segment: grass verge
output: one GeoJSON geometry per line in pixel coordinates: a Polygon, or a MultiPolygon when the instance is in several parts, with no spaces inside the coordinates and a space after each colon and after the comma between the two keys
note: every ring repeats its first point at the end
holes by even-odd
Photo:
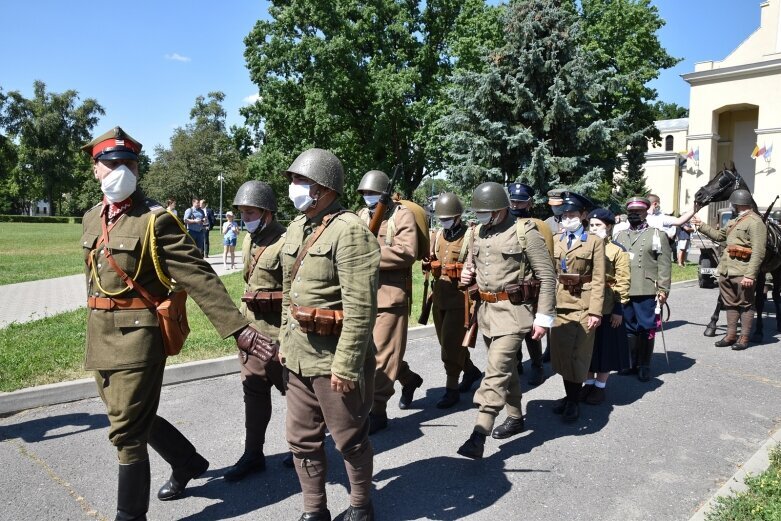
{"type": "Polygon", "coordinates": [[[777,445],[769,454],[770,464],[767,470],[755,476],[746,477],[745,483],[749,490],[726,498],[719,498],[715,508],[705,517],[709,521],[774,521],[781,520],[781,445],[777,445]]]}
{"type": "Polygon", "coordinates": [[[23,223],[0,223],[0,285],[10,284],[65,276],[83,273],[83,258],[79,240],[82,234],[82,224],[23,223]]]}
{"type": "Polygon", "coordinates": [[[681,267],[674,263],[673,262],[672,269],[672,282],[678,282],[690,280],[696,280],[698,272],[698,265],[694,263],[686,263],[685,267],[681,267]]]}

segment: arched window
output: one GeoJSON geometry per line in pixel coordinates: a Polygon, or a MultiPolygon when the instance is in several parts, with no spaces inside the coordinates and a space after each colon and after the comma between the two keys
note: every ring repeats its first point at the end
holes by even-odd
{"type": "Polygon", "coordinates": [[[674,139],[672,135],[668,135],[665,139],[665,151],[673,151],[674,145],[674,139]]]}

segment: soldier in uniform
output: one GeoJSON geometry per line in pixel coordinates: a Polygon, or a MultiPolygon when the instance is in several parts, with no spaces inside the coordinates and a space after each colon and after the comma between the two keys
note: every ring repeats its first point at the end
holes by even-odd
{"type": "Polygon", "coordinates": [[[157,415],[166,357],[164,342],[156,309],[174,284],[188,293],[200,307],[222,337],[235,336],[241,348],[254,346],[254,330],[236,308],[220,280],[175,216],[137,190],[138,160],[141,145],[117,126],[81,148],[94,159],[93,171],[105,199],[85,214],[81,242],[85,257],[89,312],[87,326],[85,369],[93,371],[100,395],[106,406],[110,424],[109,439],[117,450],[119,462],[117,511],[116,521],[145,520],[149,502],[150,472],[147,444],[156,450],[173,468],[170,478],[159,490],[158,498],[168,500],[180,496],[188,482],[206,471],[209,464],[174,426],[157,415]]]}
{"type": "Polygon", "coordinates": [[[658,229],[649,226],[646,220],[651,203],[646,197],[632,197],[626,205],[630,228],[618,233],[615,240],[626,248],[630,261],[630,275],[629,302],[623,306],[624,320],[633,368],[630,372],[637,372],[639,380],[644,382],[650,380],[650,364],[654,347],[656,326],[655,303],[664,304],[670,291],[671,283],[671,250],[666,235],[658,229]]]}
{"type": "MultiPolygon", "coordinates": [[[[516,219],[525,221],[529,219],[533,221],[544,240],[552,261],[553,249],[553,235],[549,227],[544,221],[532,217],[531,210],[535,193],[534,189],[526,184],[517,182],[509,185],[508,190],[510,201],[510,212],[516,219]]],[[[537,386],[543,383],[545,379],[545,371],[543,365],[543,358],[542,341],[533,339],[530,331],[525,337],[525,341],[531,362],[531,373],[528,379],[529,386],[537,386]]],[[[519,372],[522,372],[522,350],[518,350],[519,372]]]]}
{"type": "Polygon", "coordinates": [[[473,399],[479,410],[473,432],[469,438],[458,450],[458,454],[475,459],[482,458],[486,436],[490,433],[496,439],[507,438],[524,431],[521,391],[517,369],[517,353],[526,334],[533,329],[533,339],[539,340],[553,323],[555,279],[553,267],[544,240],[532,221],[527,221],[520,225],[509,213],[510,199],[501,184],[487,181],[478,186],[473,192],[472,207],[480,224],[474,235],[474,243],[469,245],[469,256],[461,277],[462,285],[469,286],[476,281],[477,288],[469,288],[479,295],[478,324],[488,351],[488,360],[484,378],[473,399]],[[507,410],[507,419],[499,426],[493,429],[496,418],[503,408],[507,410]]]}
{"type": "Polygon", "coordinates": [[[314,148],[303,152],[296,158],[286,172],[291,181],[289,195],[295,207],[303,214],[290,223],[282,249],[283,277],[283,307],[280,334],[280,355],[288,372],[286,433],[303,493],[304,512],[300,520],[318,521],[331,519],[326,500],[326,455],[324,444],[327,429],[344,460],[350,484],[350,507],[344,516],[345,520],[374,520],[371,496],[373,465],[373,451],[369,439],[369,413],[372,406],[375,369],[375,350],[372,333],[377,314],[377,292],[380,255],[378,243],[359,217],[343,208],[339,200],[343,192],[344,172],[340,160],[329,151],[314,148]]]}
{"type": "Polygon", "coordinates": [[[434,277],[433,290],[433,315],[435,328],[441,348],[441,357],[446,373],[446,388],[444,396],[437,402],[436,407],[442,409],[450,408],[459,402],[461,393],[469,392],[474,384],[482,375],[481,371],[472,363],[468,348],[462,346],[468,322],[465,318],[468,309],[466,301],[466,292],[458,286],[473,228],[462,221],[463,205],[455,193],[443,193],[437,199],[434,211],[442,227],[436,234],[431,242],[432,250],[429,262],[423,264],[424,270],[429,268],[434,277]],[[459,378],[463,372],[463,379],[459,385],[459,378]]]}
{"type": "MultiPolygon", "coordinates": [[[[278,338],[282,306],[282,270],[280,259],[286,229],[276,220],[277,204],[275,194],[269,185],[260,181],[252,180],[240,185],[232,205],[241,213],[241,217],[247,230],[242,247],[245,287],[240,312],[261,332],[274,339],[278,338]]],[[[239,360],[244,399],[245,417],[245,442],[243,456],[223,475],[226,481],[239,481],[249,474],[266,469],[263,448],[266,430],[272,414],[271,390],[274,381],[281,381],[282,366],[276,361],[264,362],[239,350],[239,360]],[[266,372],[274,372],[274,378],[269,378],[266,372]]]]}
{"type": "MultiPolygon", "coordinates": [[[[413,400],[414,391],[424,383],[421,376],[411,370],[404,359],[407,337],[409,308],[412,291],[412,266],[417,258],[417,229],[413,212],[392,200],[385,212],[377,237],[381,253],[378,296],[378,312],[373,334],[377,352],[374,400],[371,416],[371,434],[387,427],[388,422],[386,408],[388,400],[394,395],[394,381],[399,381],[402,386],[399,407],[405,410],[413,400]]],[[[389,186],[389,178],[384,172],[373,170],[365,174],[359,184],[358,191],[363,196],[367,206],[358,213],[368,225],[381,195],[389,186]]]]}
{"type": "Polygon", "coordinates": [[[745,350],[748,346],[755,313],[755,282],[766,253],[767,229],[761,217],[753,209],[752,195],[747,190],[739,189],[732,193],[729,200],[734,208],[733,217],[722,230],[717,230],[706,224],[698,217],[693,217],[691,221],[702,233],[717,242],[727,242],[718,265],[719,277],[719,290],[727,315],[727,331],[725,336],[714,344],[718,347],[730,346],[734,350],[745,350]],[[737,336],[738,320],[741,326],[741,336],[737,336]]]}
{"type": "Polygon", "coordinates": [[[590,203],[584,196],[571,192],[564,192],[561,208],[561,233],[554,238],[554,261],[558,278],[556,289],[556,320],[550,334],[551,362],[554,370],[562,376],[566,396],[556,403],[552,412],[562,415],[564,422],[575,422],[579,417],[579,403],[582,384],[586,379],[591,361],[595,332],[602,319],[605,283],[605,253],[603,240],[587,232],[583,225],[590,203]]]}

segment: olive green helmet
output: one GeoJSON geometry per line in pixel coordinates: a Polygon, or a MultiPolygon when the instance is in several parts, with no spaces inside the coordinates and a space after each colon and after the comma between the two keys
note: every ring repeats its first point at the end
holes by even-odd
{"type": "Polygon", "coordinates": [[[244,183],[240,186],[236,194],[232,203],[234,207],[243,206],[249,206],[267,210],[275,213],[277,210],[276,198],[273,190],[267,183],[255,180],[251,180],[244,183]]]}
{"type": "Polygon", "coordinates": [[[317,148],[311,148],[301,153],[293,162],[285,172],[288,177],[297,174],[307,178],[322,186],[333,190],[340,195],[343,195],[344,175],[344,170],[341,162],[332,152],[317,148]]]}
{"type": "Polygon", "coordinates": [[[729,198],[729,202],[736,205],[751,206],[752,204],[752,197],[751,193],[747,190],[743,189],[738,189],[733,192],[729,198]]]}
{"type": "Polygon", "coordinates": [[[365,173],[361,180],[357,189],[358,192],[367,191],[382,193],[387,189],[390,182],[388,177],[384,172],[377,170],[372,170],[365,173]]]}
{"type": "Polygon", "coordinates": [[[472,200],[472,210],[475,212],[484,212],[501,210],[509,207],[510,203],[508,193],[501,184],[494,182],[484,182],[476,187],[473,193],[472,200]]]}
{"type": "Polygon", "coordinates": [[[453,218],[463,214],[463,205],[455,193],[442,193],[436,200],[434,207],[434,213],[436,217],[440,219],[447,218],[453,218]]]}
{"type": "Polygon", "coordinates": [[[770,217],[776,221],[777,222],[781,222],[781,210],[776,210],[771,213],[770,217]]]}

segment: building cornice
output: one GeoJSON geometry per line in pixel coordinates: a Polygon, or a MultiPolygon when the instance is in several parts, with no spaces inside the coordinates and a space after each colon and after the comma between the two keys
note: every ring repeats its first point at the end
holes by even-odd
{"type": "Polygon", "coordinates": [[[755,129],[756,136],[757,135],[772,134],[777,133],[781,133],[781,127],[777,127],[775,128],[771,128],[755,129]]]}
{"type": "Polygon", "coordinates": [[[684,74],[680,76],[692,86],[707,83],[743,77],[758,76],[772,74],[781,72],[781,58],[771,60],[715,69],[684,74]]]}
{"type": "Polygon", "coordinates": [[[691,134],[687,135],[687,140],[716,140],[720,139],[720,135],[713,133],[707,134],[691,134]]]}

